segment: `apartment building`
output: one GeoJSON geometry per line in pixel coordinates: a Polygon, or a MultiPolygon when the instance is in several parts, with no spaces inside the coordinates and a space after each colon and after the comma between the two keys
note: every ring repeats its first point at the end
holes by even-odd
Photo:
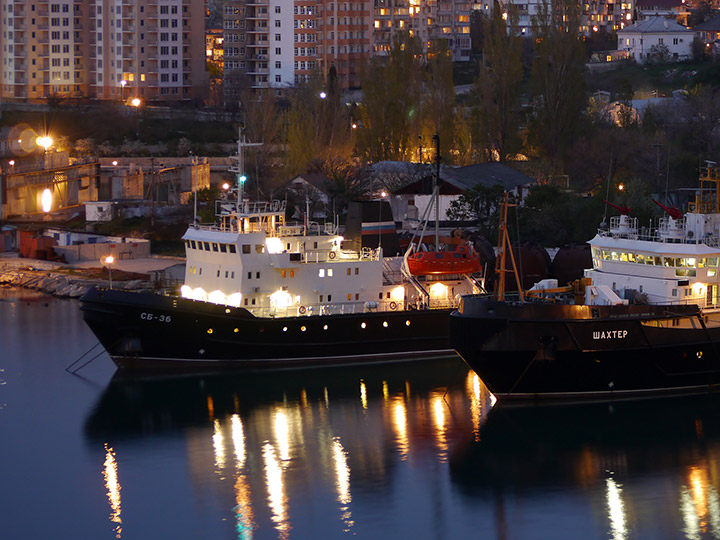
{"type": "MultiPolygon", "coordinates": [[[[612,0],[582,0],[580,4],[580,25],[579,32],[586,36],[599,32],[607,33],[614,32],[632,24],[634,16],[633,17],[634,0],[616,2],[612,0]]],[[[500,2],[501,8],[506,9],[508,5],[514,5],[517,10],[518,18],[517,24],[513,29],[518,35],[529,36],[533,35],[534,20],[541,8],[544,0],[508,0],[500,2]]],[[[492,3],[485,3],[482,8],[488,11],[492,9],[492,3]]],[[[551,1],[547,0],[548,7],[552,5],[551,1]]]]}
{"type": "Polygon", "coordinates": [[[372,23],[371,1],[341,2],[322,0],[230,0],[224,4],[224,89],[226,104],[231,106],[238,101],[243,90],[251,89],[258,93],[271,89],[279,93],[288,88],[305,81],[318,70],[326,75],[334,66],[339,86],[344,89],[359,86],[359,75],[362,62],[371,55],[372,23]]]}
{"type": "Polygon", "coordinates": [[[0,99],[39,102],[51,96],[127,100],[135,96],[147,101],[169,102],[203,98],[207,90],[207,73],[205,67],[205,0],[0,0],[0,99]]]}
{"type": "Polygon", "coordinates": [[[471,52],[470,19],[472,10],[478,8],[477,4],[464,0],[374,0],[374,17],[373,52],[377,55],[388,55],[391,48],[394,34],[398,31],[408,31],[419,38],[425,53],[430,51],[434,40],[445,39],[449,50],[453,53],[453,61],[469,61],[471,52]]]}

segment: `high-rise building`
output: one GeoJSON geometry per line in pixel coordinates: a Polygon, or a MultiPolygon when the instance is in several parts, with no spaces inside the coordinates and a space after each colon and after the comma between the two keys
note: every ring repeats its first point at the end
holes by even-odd
{"type": "Polygon", "coordinates": [[[203,98],[207,90],[207,73],[205,67],[205,0],[0,0],[0,97],[10,100],[39,101],[52,96],[127,100],[133,96],[150,101],[178,101],[203,98]]]}
{"type": "Polygon", "coordinates": [[[359,88],[362,64],[373,55],[387,55],[392,44],[393,35],[399,31],[406,31],[418,36],[426,53],[430,50],[432,42],[437,39],[445,39],[455,61],[469,60],[471,47],[470,30],[470,13],[475,5],[466,0],[365,0],[348,2],[333,0],[228,0],[224,6],[224,88],[226,105],[236,104],[243,89],[282,91],[304,81],[317,72],[326,77],[334,70],[339,89],[359,88]]]}
{"type": "Polygon", "coordinates": [[[387,55],[391,48],[394,34],[398,31],[406,31],[419,38],[425,53],[432,51],[432,42],[441,39],[446,41],[448,49],[452,52],[454,61],[467,61],[471,57],[470,16],[475,4],[466,0],[374,0],[374,25],[373,48],[375,55],[387,55]]]}
{"type": "Polygon", "coordinates": [[[242,90],[251,89],[260,94],[268,88],[278,92],[305,81],[318,70],[326,76],[334,66],[339,88],[358,87],[361,63],[371,55],[372,21],[372,10],[370,1],[340,2],[321,0],[228,0],[224,6],[224,88],[226,105],[236,104],[242,90]]]}

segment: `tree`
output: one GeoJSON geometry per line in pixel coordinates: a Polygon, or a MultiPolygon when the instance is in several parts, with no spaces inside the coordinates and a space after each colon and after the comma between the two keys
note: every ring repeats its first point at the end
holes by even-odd
{"type": "Polygon", "coordinates": [[[358,131],[357,138],[358,150],[364,158],[372,162],[387,160],[400,160],[409,158],[415,149],[417,137],[420,133],[420,119],[419,110],[423,72],[422,51],[418,38],[404,32],[395,35],[389,57],[373,56],[362,73],[363,101],[357,111],[361,127],[358,131]]]}
{"type": "Polygon", "coordinates": [[[533,17],[536,38],[535,53],[531,75],[531,84],[535,101],[534,114],[529,127],[529,136],[531,143],[556,164],[564,158],[571,142],[576,135],[580,122],[580,112],[584,102],[584,84],[583,73],[585,58],[584,48],[578,33],[580,22],[578,4],[572,0],[550,0],[550,4],[544,0],[539,4],[537,17],[533,17]]]}
{"type": "Polygon", "coordinates": [[[498,214],[500,203],[505,194],[504,188],[498,184],[487,187],[481,184],[477,184],[450,203],[447,215],[449,219],[465,221],[476,221],[482,235],[488,238],[496,236],[499,221],[498,214]]]}
{"type": "Polygon", "coordinates": [[[516,150],[519,145],[518,129],[519,121],[519,88],[523,77],[522,60],[522,38],[509,31],[504,16],[509,17],[511,30],[518,22],[517,10],[513,4],[508,5],[508,11],[504,13],[499,1],[495,0],[492,17],[485,20],[484,32],[485,40],[483,63],[475,88],[479,98],[476,114],[477,123],[476,140],[487,161],[505,161],[509,150],[516,150]]]}
{"type": "Polygon", "coordinates": [[[445,162],[452,163],[454,160],[450,150],[456,148],[455,139],[455,95],[452,74],[452,53],[447,47],[447,41],[443,40],[435,40],[432,44],[432,52],[427,67],[427,78],[422,104],[424,125],[423,136],[429,139],[435,134],[439,134],[440,146],[440,154],[445,162]]]}

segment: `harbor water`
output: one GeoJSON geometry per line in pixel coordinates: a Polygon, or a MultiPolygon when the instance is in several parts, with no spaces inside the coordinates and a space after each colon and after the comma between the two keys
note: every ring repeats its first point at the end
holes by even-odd
{"type": "Polygon", "coordinates": [[[3,540],[88,539],[330,539],[334,538],[491,539],[720,539],[720,397],[707,395],[631,402],[552,406],[513,406],[497,403],[458,357],[439,362],[268,374],[212,373],[141,377],[119,373],[104,352],[73,374],[69,373],[97,355],[96,341],[84,324],[77,300],[62,300],[22,290],[0,289],[0,536],[3,540]]]}

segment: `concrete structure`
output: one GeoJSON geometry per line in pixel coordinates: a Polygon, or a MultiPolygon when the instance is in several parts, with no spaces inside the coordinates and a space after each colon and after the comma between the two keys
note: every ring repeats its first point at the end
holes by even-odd
{"type": "Polygon", "coordinates": [[[17,159],[13,166],[4,168],[0,177],[0,219],[6,219],[11,216],[28,216],[34,214],[42,215],[44,211],[42,203],[43,192],[47,190],[51,193],[50,209],[46,213],[54,212],[66,208],[76,206],[86,201],[96,200],[100,184],[100,162],[92,160],[71,163],[66,153],[48,153],[40,157],[17,159]]]}
{"type": "Polygon", "coordinates": [[[654,16],[624,29],[618,32],[618,50],[623,50],[628,52],[630,58],[640,63],[659,61],[685,60],[691,57],[692,53],[693,32],[687,28],[673,21],[660,16],[654,16]]]}
{"type": "Polygon", "coordinates": [[[137,3],[117,0],[54,0],[50,2],[28,2],[24,0],[0,0],[0,99],[35,102],[54,97],[87,97],[125,101],[137,96],[147,101],[169,102],[203,98],[207,90],[207,73],[205,69],[204,0],[149,0],[137,3]]]}

